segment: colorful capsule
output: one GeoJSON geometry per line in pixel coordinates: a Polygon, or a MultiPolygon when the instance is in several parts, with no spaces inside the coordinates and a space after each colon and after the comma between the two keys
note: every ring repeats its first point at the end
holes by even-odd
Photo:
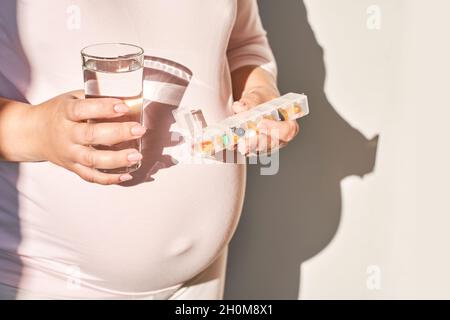
{"type": "Polygon", "coordinates": [[[215,145],[216,151],[219,151],[224,149],[227,148],[227,147],[230,143],[230,139],[227,134],[221,134],[216,137],[216,147],[215,145]]]}
{"type": "Polygon", "coordinates": [[[225,133],[222,137],[222,142],[224,146],[227,146],[229,143],[229,138],[225,133]]]}
{"type": "Polygon", "coordinates": [[[256,123],[253,121],[247,121],[247,126],[248,128],[253,130],[256,131],[258,130],[257,127],[256,123]]]}
{"type": "Polygon", "coordinates": [[[289,119],[289,115],[288,114],[284,109],[280,108],[279,107],[278,112],[279,116],[281,121],[285,121],[289,119]]]}
{"type": "Polygon", "coordinates": [[[202,141],[200,145],[201,147],[201,151],[204,153],[211,153],[213,149],[213,145],[212,141],[202,141]]]}
{"type": "Polygon", "coordinates": [[[290,107],[285,108],[286,113],[287,112],[289,119],[293,119],[297,118],[299,113],[301,110],[301,108],[300,107],[293,104],[294,105],[288,106],[290,107]]]}
{"type": "Polygon", "coordinates": [[[239,136],[235,134],[233,134],[233,143],[234,145],[238,143],[239,139],[239,136]]]}
{"type": "Polygon", "coordinates": [[[301,105],[296,103],[295,105],[294,103],[294,113],[297,115],[299,115],[302,111],[301,105]]]}
{"type": "Polygon", "coordinates": [[[263,118],[269,120],[277,120],[274,116],[273,114],[266,114],[268,115],[264,115],[263,118]]]}

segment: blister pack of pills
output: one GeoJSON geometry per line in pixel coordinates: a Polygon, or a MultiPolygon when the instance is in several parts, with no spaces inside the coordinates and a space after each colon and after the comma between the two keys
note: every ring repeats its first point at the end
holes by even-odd
{"type": "Polygon", "coordinates": [[[174,113],[175,118],[180,127],[184,128],[193,153],[207,156],[211,156],[225,149],[232,149],[239,143],[240,139],[248,138],[258,134],[258,124],[263,119],[268,119],[278,121],[294,120],[302,117],[308,114],[309,110],[307,96],[303,94],[289,93],[280,97],[259,105],[247,111],[233,115],[217,123],[207,126],[201,110],[193,110],[181,113],[179,112],[174,113]]]}

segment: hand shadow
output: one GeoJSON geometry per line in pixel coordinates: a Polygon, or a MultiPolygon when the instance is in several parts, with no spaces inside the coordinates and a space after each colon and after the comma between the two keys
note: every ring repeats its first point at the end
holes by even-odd
{"type": "Polygon", "coordinates": [[[124,186],[133,186],[145,182],[150,182],[154,180],[154,175],[160,170],[176,165],[177,161],[170,156],[163,154],[164,148],[179,145],[182,141],[182,137],[176,133],[170,131],[170,127],[175,121],[172,112],[177,109],[184,95],[186,89],[192,77],[192,73],[189,69],[182,65],[173,61],[157,57],[145,56],[144,77],[144,92],[143,123],[147,130],[142,139],[142,152],[143,158],[140,168],[131,174],[133,179],[119,185],[124,186]]]}

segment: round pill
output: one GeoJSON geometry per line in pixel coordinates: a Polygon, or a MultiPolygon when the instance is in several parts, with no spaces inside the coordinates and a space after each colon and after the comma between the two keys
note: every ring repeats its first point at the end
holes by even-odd
{"type": "Polygon", "coordinates": [[[240,137],[244,136],[245,134],[245,130],[242,128],[237,128],[236,130],[236,134],[240,137]]]}

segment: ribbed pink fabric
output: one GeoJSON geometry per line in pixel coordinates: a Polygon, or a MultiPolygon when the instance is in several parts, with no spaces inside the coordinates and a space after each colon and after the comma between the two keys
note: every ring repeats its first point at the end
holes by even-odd
{"type": "MultiPolygon", "coordinates": [[[[49,162],[15,164],[0,161],[0,285],[19,289],[18,297],[27,297],[26,292],[50,298],[113,298],[144,297],[163,292],[159,297],[168,298],[186,282],[200,273],[217,258],[227,245],[239,220],[245,188],[245,166],[233,164],[189,164],[178,154],[183,145],[162,145],[159,151],[150,144],[144,162],[159,155],[145,179],[129,186],[103,186],[87,183],[74,174],[49,162]],[[178,160],[178,164],[167,165],[170,156],[178,160]]],[[[146,55],[169,59],[190,69],[192,76],[179,107],[202,107],[207,122],[214,122],[232,114],[230,71],[248,64],[261,65],[275,73],[275,64],[259,19],[256,0],[128,0],[44,0],[40,1],[20,0],[0,2],[0,96],[27,101],[34,105],[65,92],[83,87],[79,49],[89,44],[103,42],[124,42],[136,44],[144,48],[146,55]]],[[[171,119],[171,105],[153,107],[157,110],[148,129],[165,122],[169,131],[178,129],[171,119]]],[[[201,298],[208,298],[207,290],[196,290],[201,298]]],[[[221,296],[215,292],[209,296],[221,296]]]]}

